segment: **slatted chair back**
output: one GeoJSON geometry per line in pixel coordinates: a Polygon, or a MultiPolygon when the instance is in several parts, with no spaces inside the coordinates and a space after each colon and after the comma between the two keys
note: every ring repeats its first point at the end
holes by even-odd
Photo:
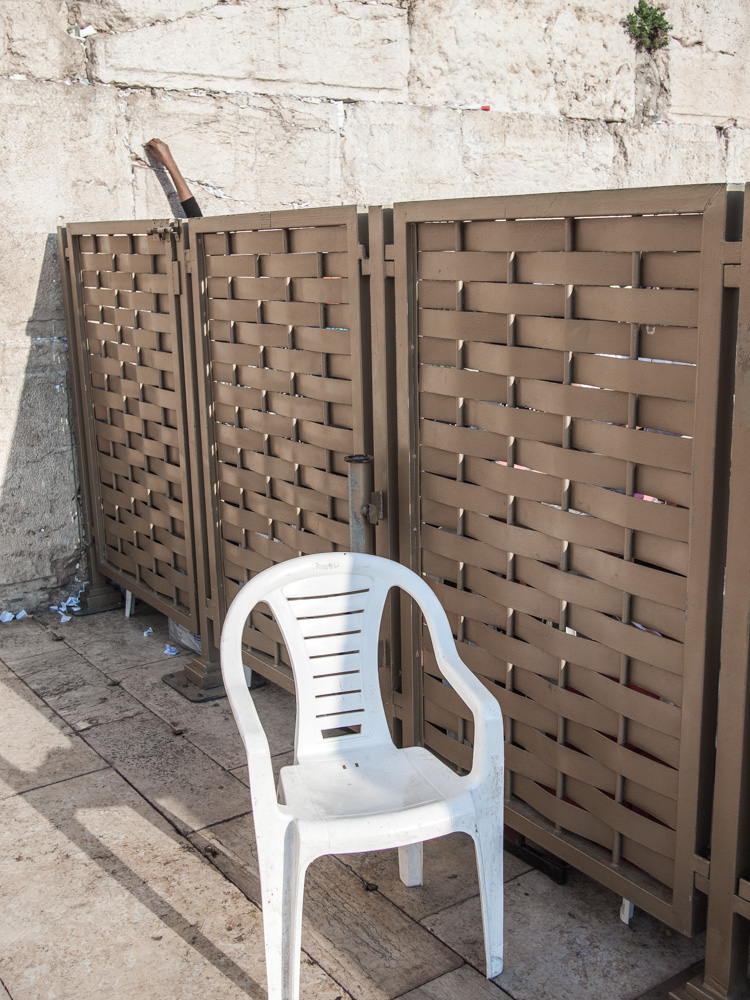
{"type": "Polygon", "coordinates": [[[310,566],[263,595],[262,601],[269,606],[283,635],[294,671],[297,700],[296,760],[335,754],[344,745],[349,748],[391,741],[379,686],[377,656],[379,632],[386,595],[394,582],[373,571],[352,573],[346,570],[347,556],[337,556],[313,558],[313,574],[310,566]]]}

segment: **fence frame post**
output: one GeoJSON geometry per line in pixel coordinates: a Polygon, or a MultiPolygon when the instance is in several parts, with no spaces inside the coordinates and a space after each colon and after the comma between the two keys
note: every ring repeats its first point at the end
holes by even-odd
{"type": "Polygon", "coordinates": [[[726,562],[718,703],[715,785],[711,830],[711,853],[708,875],[708,906],[705,967],[703,974],[670,995],[671,1000],[739,1000],[750,996],[750,982],[747,976],[750,939],[750,604],[750,558],[739,540],[746,537],[750,514],[750,183],[745,190],[741,262],[739,268],[739,290],[731,459],[726,562]]]}

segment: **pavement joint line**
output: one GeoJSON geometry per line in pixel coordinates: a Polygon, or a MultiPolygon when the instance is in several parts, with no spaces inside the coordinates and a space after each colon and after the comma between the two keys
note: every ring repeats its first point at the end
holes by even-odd
{"type": "Polygon", "coordinates": [[[61,784],[65,782],[77,780],[94,774],[98,774],[106,770],[113,770],[113,767],[102,760],[102,766],[85,772],[50,781],[13,794],[23,796],[41,789],[48,788],[61,784]]]}
{"type": "Polygon", "coordinates": [[[219,826],[225,823],[232,822],[235,820],[252,815],[252,810],[246,810],[234,816],[228,817],[219,821],[191,831],[191,835],[194,834],[203,833],[204,831],[212,829],[212,827],[219,826]]]}

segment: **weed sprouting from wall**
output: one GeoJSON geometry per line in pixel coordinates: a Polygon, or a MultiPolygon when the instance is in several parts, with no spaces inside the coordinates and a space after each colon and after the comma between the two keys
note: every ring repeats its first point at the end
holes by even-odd
{"type": "Polygon", "coordinates": [[[664,7],[651,5],[644,0],[640,0],[632,13],[628,14],[622,23],[627,32],[635,42],[637,50],[644,49],[649,52],[653,52],[667,45],[669,40],[668,33],[673,27],[666,19],[664,12],[664,7]]]}

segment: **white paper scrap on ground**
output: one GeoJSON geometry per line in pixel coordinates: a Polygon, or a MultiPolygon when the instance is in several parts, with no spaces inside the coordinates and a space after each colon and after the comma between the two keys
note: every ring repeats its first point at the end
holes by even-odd
{"type": "Polygon", "coordinates": [[[9,622],[9,621],[13,620],[14,616],[11,612],[3,611],[0,615],[0,622],[5,623],[9,622]]]}
{"type": "Polygon", "coordinates": [[[171,644],[166,644],[164,652],[164,655],[173,656],[178,654],[179,650],[175,647],[170,645],[171,644]]]}
{"type": "Polygon", "coordinates": [[[67,615],[61,613],[60,618],[60,622],[62,623],[66,623],[70,621],[71,620],[71,616],[67,615]]]}
{"type": "Polygon", "coordinates": [[[143,636],[146,637],[153,633],[153,629],[154,628],[150,627],[145,631],[143,632],[143,636]]]}
{"type": "Polygon", "coordinates": [[[28,617],[28,615],[26,611],[22,609],[22,610],[18,612],[15,616],[16,620],[21,620],[26,617],[28,617]]]}

